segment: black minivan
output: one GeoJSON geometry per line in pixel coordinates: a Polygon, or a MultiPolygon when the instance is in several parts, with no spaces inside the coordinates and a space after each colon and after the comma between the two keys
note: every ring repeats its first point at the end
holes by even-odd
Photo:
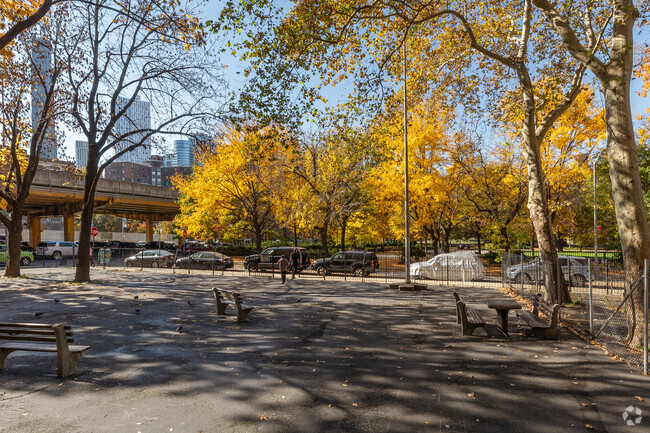
{"type": "Polygon", "coordinates": [[[358,251],[344,251],[336,253],[329,258],[316,260],[313,265],[314,270],[320,275],[325,275],[329,273],[338,273],[349,274],[360,277],[367,275],[376,271],[379,267],[378,257],[374,252],[358,251]]]}
{"type": "MultiPolygon", "coordinates": [[[[244,268],[250,271],[263,270],[269,270],[278,269],[277,263],[283,255],[285,257],[290,261],[290,256],[295,247],[271,247],[266,249],[260,254],[252,255],[245,257],[244,268]]],[[[301,265],[298,270],[301,270],[309,268],[311,261],[308,251],[305,248],[297,247],[301,257],[301,265]]]]}

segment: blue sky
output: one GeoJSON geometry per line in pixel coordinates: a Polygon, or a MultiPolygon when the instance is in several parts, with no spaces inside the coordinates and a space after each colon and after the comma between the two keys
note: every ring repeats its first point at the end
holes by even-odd
{"type": "MultiPolygon", "coordinates": [[[[231,92],[235,95],[241,90],[246,81],[243,72],[247,65],[234,56],[228,52],[221,54],[221,61],[224,65],[223,74],[231,92]]],[[[637,93],[642,84],[639,80],[633,80],[632,85],[632,111],[635,118],[637,113],[645,113],[650,106],[650,101],[646,98],[640,97],[637,93]]],[[[335,88],[325,88],[323,94],[329,100],[328,105],[335,106],[341,101],[341,95],[346,95],[352,91],[351,85],[340,84],[335,88]]],[[[64,144],[66,156],[70,158],[74,158],[74,141],[78,139],[83,139],[83,136],[68,133],[64,144]]],[[[220,10],[222,3],[218,0],[210,0],[204,14],[204,19],[214,19],[220,10]]],[[[647,28],[640,31],[638,30],[635,36],[637,44],[646,44],[650,43],[650,32],[647,28]]],[[[218,40],[217,36],[212,36],[214,44],[223,44],[226,40],[218,40]]],[[[592,81],[594,77],[589,77],[588,81],[592,81]]],[[[167,139],[168,145],[171,143],[171,139],[167,139]]],[[[600,99],[602,102],[602,95],[600,99]]]]}

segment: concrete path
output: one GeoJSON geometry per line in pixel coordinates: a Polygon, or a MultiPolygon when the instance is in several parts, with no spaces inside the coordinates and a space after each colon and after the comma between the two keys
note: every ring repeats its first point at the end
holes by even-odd
{"type": "Polygon", "coordinates": [[[511,312],[510,341],[497,331],[495,314],[484,305],[487,298],[506,296],[492,289],[460,289],[461,295],[489,321],[488,336],[462,337],[456,321],[451,287],[422,292],[394,292],[378,284],[300,279],[282,283],[266,278],[176,274],[157,271],[92,270],[93,284],[71,285],[72,270],[26,269],[26,278],[1,281],[0,321],[55,323],[65,320],[72,325],[77,343],[93,346],[79,361],[76,374],[63,380],[56,377],[56,357],[52,354],[17,352],[10,355],[0,376],[0,432],[411,432],[617,432],[650,431],[650,380],[628,366],[609,358],[605,353],[562,330],[558,341],[540,341],[523,335],[524,326],[511,312]],[[240,291],[256,306],[249,323],[237,324],[234,316],[216,316],[212,285],[240,291]],[[638,407],[645,415],[638,426],[628,427],[621,416],[628,406],[638,407]]]}

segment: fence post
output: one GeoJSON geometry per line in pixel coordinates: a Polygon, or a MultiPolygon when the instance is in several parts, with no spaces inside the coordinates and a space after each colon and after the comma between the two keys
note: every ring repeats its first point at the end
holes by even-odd
{"type": "MultiPolygon", "coordinates": [[[[593,337],[593,292],[592,277],[592,273],[590,270],[589,275],[589,296],[588,300],[589,304],[588,303],[589,313],[589,332],[593,337]]],[[[592,259],[588,258],[588,269],[592,270],[591,269],[591,260],[592,259]]]]}
{"type": "Polygon", "coordinates": [[[648,259],[645,259],[643,265],[643,374],[648,374],[648,259]]]}
{"type": "Polygon", "coordinates": [[[555,284],[556,294],[556,303],[561,304],[561,277],[562,271],[560,263],[556,256],[557,271],[556,276],[555,284]]]}

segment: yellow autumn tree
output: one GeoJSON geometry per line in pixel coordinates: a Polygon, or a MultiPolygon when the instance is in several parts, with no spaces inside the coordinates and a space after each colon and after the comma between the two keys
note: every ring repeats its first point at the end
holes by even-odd
{"type": "Polygon", "coordinates": [[[173,185],[179,190],[181,213],[176,219],[176,226],[187,228],[190,235],[199,238],[213,238],[215,226],[221,227],[225,237],[241,237],[246,234],[251,234],[255,239],[257,250],[261,249],[262,236],[272,223],[271,188],[267,174],[272,170],[272,162],[270,156],[274,154],[276,143],[271,139],[266,138],[263,133],[251,127],[240,130],[233,127],[227,127],[216,141],[213,150],[199,155],[199,162],[190,178],[176,178],[173,185]]]}

